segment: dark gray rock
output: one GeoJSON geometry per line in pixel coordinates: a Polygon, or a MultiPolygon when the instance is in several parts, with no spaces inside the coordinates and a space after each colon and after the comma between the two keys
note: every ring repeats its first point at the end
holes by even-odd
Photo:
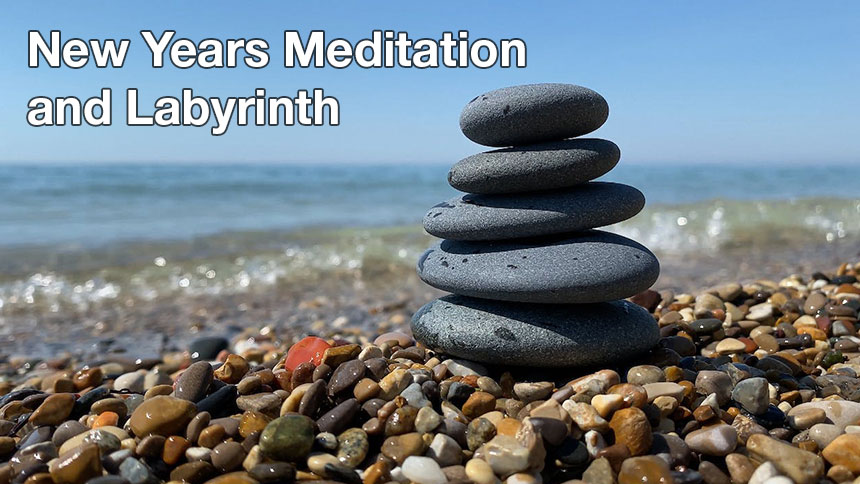
{"type": "Polygon", "coordinates": [[[421,308],[412,318],[412,331],[416,339],[429,347],[450,355],[487,363],[540,367],[589,366],[619,362],[653,347],[659,341],[659,330],[652,316],[644,309],[627,301],[579,305],[544,305],[501,302],[451,295],[432,302],[421,308]]]}
{"type": "Polygon", "coordinates": [[[633,217],[644,207],[645,197],[640,191],[630,186],[616,183],[593,182],[562,190],[518,195],[464,195],[436,205],[424,216],[423,225],[428,233],[441,238],[459,240],[495,240],[557,234],[584,230],[613,224],[633,217]]]}
{"type": "Polygon", "coordinates": [[[566,139],[584,135],[598,129],[607,119],[610,110],[604,98],[597,93],[584,87],[568,84],[545,83],[508,87],[492,91],[474,98],[463,110],[460,117],[460,126],[463,133],[471,140],[482,145],[503,147],[566,139]]]}
{"type": "Polygon", "coordinates": [[[732,391],[731,398],[746,410],[754,415],[760,415],[766,412],[769,406],[769,386],[766,378],[758,377],[754,377],[739,381],[732,391]]]}
{"type": "Polygon", "coordinates": [[[207,391],[213,380],[214,371],[211,365],[205,361],[199,361],[190,365],[179,377],[176,382],[174,394],[175,397],[197,403],[206,396],[207,391]]]}
{"type": "Polygon", "coordinates": [[[620,158],[620,150],[612,141],[594,138],[581,138],[495,150],[476,154],[463,159],[454,165],[448,173],[448,182],[452,187],[465,192],[483,194],[518,193],[569,187],[595,179],[605,174],[615,167],[620,158]]]}
{"type": "Polygon", "coordinates": [[[189,346],[189,352],[193,361],[210,360],[214,360],[217,356],[219,352],[229,347],[229,342],[226,338],[218,336],[206,336],[195,339],[189,346]]]}
{"type": "Polygon", "coordinates": [[[574,234],[497,242],[443,241],[427,250],[419,259],[417,267],[420,278],[431,286],[457,294],[498,300],[544,303],[590,303],[616,300],[632,296],[650,287],[659,276],[659,264],[655,256],[641,244],[616,234],[594,230],[574,234]]]}

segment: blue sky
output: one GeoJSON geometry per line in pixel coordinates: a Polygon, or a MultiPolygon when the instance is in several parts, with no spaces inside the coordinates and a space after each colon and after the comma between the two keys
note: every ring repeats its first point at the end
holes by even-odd
{"type": "Polygon", "coordinates": [[[682,163],[860,163],[860,31],[858,2],[700,2],[678,1],[628,2],[356,2],[254,2],[256,9],[243,2],[150,2],[42,2],[37,9],[25,1],[4,5],[2,19],[2,75],[0,79],[0,161],[233,161],[450,163],[482,149],[460,134],[457,120],[463,105],[476,94],[503,86],[536,82],[569,82],[587,86],[603,94],[612,109],[609,120],[595,135],[613,140],[621,147],[625,163],[677,162],[682,163]],[[442,31],[468,29],[472,38],[523,38],[529,47],[527,69],[284,69],[281,64],[282,32],[288,30],[326,29],[328,35],[357,40],[368,37],[373,29],[406,30],[412,38],[440,36],[442,31]],[[206,128],[124,127],[124,89],[138,87],[144,105],[161,96],[178,96],[184,86],[203,96],[248,96],[261,86],[271,95],[294,96],[297,90],[319,87],[340,100],[342,123],[337,127],[231,127],[224,136],[212,137],[206,128]],[[266,69],[151,69],[148,51],[138,31],[176,29],[177,36],[198,40],[208,37],[260,37],[269,40],[272,60],[266,69]],[[123,69],[27,68],[27,30],[62,30],[64,38],[128,38],[133,41],[123,69]],[[33,96],[94,96],[102,86],[114,88],[114,126],[30,128],[26,122],[27,101],[33,96]]]}

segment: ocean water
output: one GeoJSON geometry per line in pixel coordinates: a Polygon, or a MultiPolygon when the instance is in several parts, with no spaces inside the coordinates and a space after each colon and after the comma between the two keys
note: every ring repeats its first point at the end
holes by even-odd
{"type": "MultiPolygon", "coordinates": [[[[327,271],[366,271],[370,265],[393,264],[409,268],[431,240],[418,225],[427,208],[458,193],[446,184],[447,165],[388,165],[154,164],[0,165],[0,316],[80,311],[129,300],[154,301],[169,297],[227,294],[264,288],[327,271]]],[[[642,242],[662,257],[687,257],[797,248],[799,253],[837,245],[855,253],[860,239],[860,164],[839,166],[721,165],[626,165],[622,163],[602,180],[629,183],[646,194],[647,208],[635,218],[609,228],[642,242]]]]}

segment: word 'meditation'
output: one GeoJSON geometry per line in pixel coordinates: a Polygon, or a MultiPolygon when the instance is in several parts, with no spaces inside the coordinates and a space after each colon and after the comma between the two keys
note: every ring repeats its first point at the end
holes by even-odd
{"type": "MultiPolygon", "coordinates": [[[[332,67],[340,69],[355,65],[362,68],[488,68],[496,66],[524,68],[527,64],[526,43],[520,38],[494,40],[486,38],[471,39],[468,31],[443,32],[440,39],[422,38],[413,40],[405,31],[374,30],[369,37],[354,42],[344,38],[327,38],[324,30],[311,30],[304,39],[298,30],[285,30],[283,38],[283,68],[317,68],[332,67]]],[[[187,38],[176,38],[176,31],[167,30],[158,35],[149,30],[141,30],[140,35],[149,51],[153,68],[161,68],[168,64],[181,69],[196,67],[205,69],[220,68],[235,68],[241,65],[257,69],[267,67],[270,62],[269,43],[265,39],[257,38],[220,39],[208,38],[196,42],[187,38]]],[[[120,68],[124,66],[131,43],[131,39],[69,39],[63,42],[60,31],[53,30],[48,41],[39,31],[29,31],[28,67],[40,68],[42,59],[51,68],[68,67],[78,70],[91,62],[98,68],[120,68]]]]}

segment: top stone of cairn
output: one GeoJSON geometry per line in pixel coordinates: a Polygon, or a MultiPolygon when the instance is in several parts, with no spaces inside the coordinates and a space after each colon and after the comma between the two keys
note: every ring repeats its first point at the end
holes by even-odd
{"type": "Polygon", "coordinates": [[[570,84],[547,83],[508,87],[492,91],[474,98],[464,109],[460,117],[460,129],[470,140],[486,146],[503,147],[561,140],[585,135],[599,128],[607,119],[609,112],[608,104],[600,94],[587,88],[570,84]]]}

